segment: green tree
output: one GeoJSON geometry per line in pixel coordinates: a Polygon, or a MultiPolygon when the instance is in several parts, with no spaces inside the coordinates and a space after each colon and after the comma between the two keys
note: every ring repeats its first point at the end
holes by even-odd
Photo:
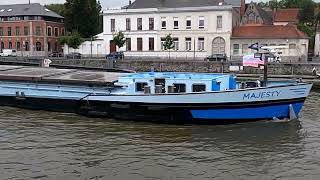
{"type": "Polygon", "coordinates": [[[114,34],[113,36],[113,40],[114,42],[118,47],[119,48],[123,47],[126,41],[124,35],[125,34],[121,31],[118,31],[120,32],[114,34]]]}
{"type": "Polygon", "coordinates": [[[65,15],[65,8],[64,4],[48,4],[50,5],[46,5],[45,7],[50,10],[64,17],[65,15]]]}
{"type": "Polygon", "coordinates": [[[172,37],[171,34],[169,34],[165,37],[165,41],[163,45],[163,46],[165,50],[169,50],[169,60],[170,58],[170,50],[174,48],[174,42],[172,37]]]}
{"type": "Polygon", "coordinates": [[[58,39],[59,43],[64,45],[65,44],[74,49],[78,49],[78,48],[84,41],[84,40],[78,32],[76,32],[72,33],[73,34],[67,36],[63,36],[58,39]]]}
{"type": "Polygon", "coordinates": [[[69,32],[76,31],[80,33],[82,37],[87,38],[89,38],[101,32],[102,30],[101,19],[100,14],[102,9],[99,1],[95,0],[66,0],[65,5],[64,3],[65,9],[65,22],[66,28],[69,32]]]}

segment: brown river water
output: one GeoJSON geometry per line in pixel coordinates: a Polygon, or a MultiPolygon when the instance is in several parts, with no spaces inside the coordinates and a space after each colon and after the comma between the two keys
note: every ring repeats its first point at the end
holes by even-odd
{"type": "Polygon", "coordinates": [[[56,113],[43,111],[35,111],[6,107],[0,107],[0,180],[37,179],[63,179],[74,180],[79,179],[136,180],[179,179],[183,180],[192,179],[198,180],[205,179],[313,179],[320,180],[320,96],[319,92],[312,92],[305,105],[300,121],[286,122],[259,122],[240,124],[215,126],[211,125],[172,125],[123,121],[108,119],[89,118],[71,114],[56,113]]]}

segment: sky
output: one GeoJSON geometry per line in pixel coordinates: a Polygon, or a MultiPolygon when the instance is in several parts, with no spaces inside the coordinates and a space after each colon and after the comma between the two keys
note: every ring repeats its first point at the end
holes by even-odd
{"type": "MultiPolygon", "coordinates": [[[[129,0],[100,0],[101,3],[103,8],[114,7],[120,7],[128,4],[129,0]]],[[[0,0],[0,5],[9,4],[24,4],[29,2],[29,0],[10,0],[11,1],[5,0],[0,0]]],[[[64,0],[30,0],[33,3],[49,4],[56,3],[63,3],[66,1],[64,0]]],[[[252,0],[258,2],[259,1],[266,1],[268,0],[252,0]]],[[[251,0],[246,0],[248,4],[251,0]]],[[[320,2],[320,0],[315,0],[313,1],[320,2]]]]}

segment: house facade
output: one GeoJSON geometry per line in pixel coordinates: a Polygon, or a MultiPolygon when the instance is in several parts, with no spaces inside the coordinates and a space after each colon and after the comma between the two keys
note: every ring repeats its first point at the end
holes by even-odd
{"type": "MultiPolygon", "coordinates": [[[[212,54],[225,54],[230,57],[230,39],[233,27],[239,24],[239,14],[240,0],[210,0],[212,1],[202,0],[195,1],[189,0],[137,0],[125,7],[120,9],[108,9],[103,12],[103,33],[98,35],[98,39],[102,39],[103,41],[92,42],[93,50],[102,45],[103,50],[99,52],[95,51],[93,53],[100,53],[107,54],[116,51],[124,51],[126,57],[145,57],[168,58],[169,54],[168,50],[164,49],[163,45],[165,37],[170,33],[174,43],[174,48],[170,50],[170,58],[201,59],[212,54]],[[113,35],[120,31],[124,33],[126,41],[124,47],[118,49],[113,41],[113,35]]],[[[91,42],[86,42],[79,47],[79,52],[86,54],[88,53],[88,44],[91,52],[91,42]]]]}
{"type": "Polygon", "coordinates": [[[41,5],[36,3],[37,4],[24,4],[4,5],[0,5],[0,51],[3,49],[16,49],[18,55],[27,56],[45,56],[54,51],[63,51],[58,41],[58,37],[65,35],[64,21],[63,17],[53,12],[41,5]]]}
{"type": "Polygon", "coordinates": [[[277,9],[275,10],[263,9],[257,5],[257,3],[252,2],[241,7],[243,12],[241,19],[241,25],[233,28],[231,39],[231,60],[240,60],[244,54],[245,55],[254,53],[254,51],[248,48],[251,44],[258,43],[263,46],[284,46],[288,48],[278,50],[282,53],[281,58],[283,62],[298,62],[307,60],[309,41],[309,37],[304,33],[298,29],[296,25],[299,21],[299,9],[277,9]]]}

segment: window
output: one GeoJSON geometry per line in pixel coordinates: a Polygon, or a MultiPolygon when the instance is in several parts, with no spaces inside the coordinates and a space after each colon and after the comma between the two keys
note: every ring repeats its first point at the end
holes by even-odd
{"type": "Polygon", "coordinates": [[[16,36],[20,36],[20,27],[16,27],[16,36]]]}
{"type": "Polygon", "coordinates": [[[179,49],[179,39],[177,38],[173,38],[174,46],[173,50],[178,51],[179,49]]]}
{"type": "Polygon", "coordinates": [[[29,35],[29,28],[30,27],[26,26],[24,28],[24,35],[29,35]]]}
{"type": "Polygon", "coordinates": [[[154,51],[154,38],[149,38],[149,51],[154,51]]]}
{"type": "Polygon", "coordinates": [[[36,30],[35,34],[39,36],[41,35],[41,27],[40,26],[36,26],[36,30]]]}
{"type": "Polygon", "coordinates": [[[130,18],[126,18],[126,30],[129,31],[131,30],[131,22],[130,18]]]}
{"type": "Polygon", "coordinates": [[[47,29],[47,34],[48,36],[52,36],[52,29],[53,28],[49,27],[47,29]]]}
{"type": "Polygon", "coordinates": [[[205,17],[201,16],[199,18],[199,29],[204,29],[204,18],[205,17]]]}
{"type": "Polygon", "coordinates": [[[65,29],[63,27],[61,30],[61,35],[64,36],[65,34],[65,29]]]}
{"type": "Polygon", "coordinates": [[[174,19],[174,29],[179,29],[179,22],[177,17],[174,17],[173,21],[174,19]]]}
{"type": "Polygon", "coordinates": [[[142,18],[137,18],[137,30],[142,30],[142,18]]]}
{"type": "Polygon", "coordinates": [[[3,31],[3,27],[0,27],[0,36],[3,36],[4,35],[3,31]]]}
{"type": "Polygon", "coordinates": [[[222,28],[222,16],[217,16],[217,28],[220,29],[222,28]]]}
{"type": "Polygon", "coordinates": [[[54,33],[55,37],[58,37],[59,35],[58,28],[54,28],[54,33]]]}
{"type": "Polygon", "coordinates": [[[181,93],[186,92],[186,85],[184,84],[173,84],[174,88],[174,93],[181,93]]]}
{"type": "Polygon", "coordinates": [[[111,32],[115,32],[115,19],[111,19],[111,32]]]}
{"type": "Polygon", "coordinates": [[[36,44],[36,51],[41,51],[41,44],[42,43],[38,42],[36,44]]]}
{"type": "Polygon", "coordinates": [[[233,44],[233,55],[239,55],[239,48],[240,48],[239,44],[233,44]]]}
{"type": "Polygon", "coordinates": [[[143,44],[142,44],[143,42],[142,38],[137,38],[137,51],[142,51],[143,49],[143,44]]]}
{"type": "Polygon", "coordinates": [[[1,50],[0,48],[1,52],[3,48],[4,50],[4,42],[1,42],[1,50]]]}
{"type": "Polygon", "coordinates": [[[296,44],[289,44],[289,49],[296,49],[296,44]]]}
{"type": "Polygon", "coordinates": [[[143,92],[144,91],[144,87],[148,85],[146,82],[140,82],[136,83],[136,92],[143,92]]]}
{"type": "Polygon", "coordinates": [[[49,41],[47,44],[48,51],[51,51],[51,43],[49,41]]]}
{"type": "Polygon", "coordinates": [[[126,38],[126,51],[131,51],[131,38],[126,38]]]}
{"type": "Polygon", "coordinates": [[[166,18],[161,18],[161,29],[166,29],[166,18]]]}
{"type": "Polygon", "coordinates": [[[16,48],[19,52],[21,47],[20,43],[21,42],[16,42],[16,48]]]}
{"type": "Polygon", "coordinates": [[[8,27],[8,34],[6,35],[11,36],[12,36],[12,31],[11,27],[8,27]]]}
{"type": "Polygon", "coordinates": [[[191,49],[191,43],[192,45],[191,40],[191,38],[185,38],[186,47],[186,51],[190,51],[191,49]]]}
{"type": "Polygon", "coordinates": [[[12,42],[9,42],[9,44],[8,48],[11,49],[12,49],[12,42]]]}
{"type": "Polygon", "coordinates": [[[198,38],[198,49],[199,51],[203,51],[204,49],[204,38],[198,38]]]}
{"type": "Polygon", "coordinates": [[[25,51],[29,51],[30,50],[29,43],[30,42],[25,42],[25,46],[24,44],[25,48],[25,51]]]}
{"type": "Polygon", "coordinates": [[[250,53],[250,49],[248,48],[248,44],[242,44],[242,54],[245,55],[246,55],[250,53]]]}
{"type": "Polygon", "coordinates": [[[192,87],[192,92],[201,92],[206,91],[206,85],[202,84],[193,84],[192,87]]]}
{"type": "Polygon", "coordinates": [[[191,29],[191,17],[187,17],[186,22],[186,29],[191,29]]]}
{"type": "Polygon", "coordinates": [[[164,46],[165,40],[165,38],[161,38],[161,50],[165,50],[164,46]]]}
{"type": "Polygon", "coordinates": [[[154,30],[154,18],[149,18],[149,30],[154,30]]]}

